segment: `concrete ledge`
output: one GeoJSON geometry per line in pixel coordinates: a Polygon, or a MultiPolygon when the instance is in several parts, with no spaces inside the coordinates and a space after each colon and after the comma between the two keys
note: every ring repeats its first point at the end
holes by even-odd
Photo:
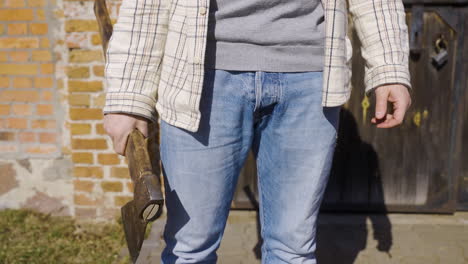
{"type": "MultiPolygon", "coordinates": [[[[319,216],[317,235],[317,258],[319,264],[384,264],[388,263],[401,264],[468,264],[468,212],[459,212],[452,215],[414,214],[336,214],[324,213],[319,216]]],[[[257,230],[256,213],[252,211],[231,211],[221,246],[218,251],[219,259],[218,263],[225,264],[259,264],[260,244],[257,230]]],[[[150,236],[145,242],[138,263],[160,263],[160,254],[164,246],[162,239],[162,232],[165,221],[165,216],[154,223],[150,236]]],[[[121,251],[126,253],[126,248],[121,251]]]]}

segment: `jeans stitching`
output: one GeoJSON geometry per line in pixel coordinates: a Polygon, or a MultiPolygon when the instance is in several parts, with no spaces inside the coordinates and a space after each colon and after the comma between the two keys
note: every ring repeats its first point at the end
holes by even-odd
{"type": "Polygon", "coordinates": [[[255,98],[255,102],[254,111],[255,111],[261,107],[262,91],[262,75],[261,77],[262,72],[260,71],[256,71],[254,77],[254,82],[255,98]]]}
{"type": "MultiPolygon", "coordinates": [[[[262,183],[261,185],[262,178],[260,173],[257,173],[259,182],[258,187],[261,199],[259,205],[259,210],[261,210],[261,235],[263,243],[262,247],[266,249],[264,250],[265,256],[262,255],[263,263],[268,263],[267,261],[269,256],[267,253],[268,250],[266,246],[266,241],[267,241],[264,237],[265,231],[266,219],[264,201],[265,203],[264,193],[262,187],[262,183]]],[[[257,167],[260,168],[261,166],[261,160],[260,154],[258,158],[257,161],[257,167]]],[[[259,149],[258,155],[259,154],[261,153],[259,149]]]]}

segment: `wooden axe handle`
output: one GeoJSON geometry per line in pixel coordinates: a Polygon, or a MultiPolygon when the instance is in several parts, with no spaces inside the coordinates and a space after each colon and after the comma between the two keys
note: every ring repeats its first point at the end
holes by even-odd
{"type": "Polygon", "coordinates": [[[100,35],[102,42],[102,47],[105,55],[105,53],[106,53],[109,40],[113,32],[113,27],[106,4],[105,0],[95,0],[94,5],[94,11],[98,24],[100,35]]]}
{"type": "MultiPolygon", "coordinates": [[[[102,46],[104,54],[106,54],[107,49],[110,38],[113,32],[113,26],[111,22],[110,16],[107,8],[105,0],[95,0],[94,5],[94,11],[98,24],[100,34],[102,42],[102,46]]],[[[158,176],[161,171],[161,167],[159,153],[159,126],[156,122],[156,124],[149,124],[149,132],[150,138],[148,144],[148,153],[150,157],[154,171],[158,176]]],[[[106,59],[106,56],[103,57],[106,59]]]]}

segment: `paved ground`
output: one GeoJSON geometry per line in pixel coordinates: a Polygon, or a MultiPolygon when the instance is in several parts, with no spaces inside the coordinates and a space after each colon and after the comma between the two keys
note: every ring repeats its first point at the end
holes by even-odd
{"type": "MultiPolygon", "coordinates": [[[[392,214],[386,215],[354,214],[321,214],[319,218],[317,258],[319,264],[385,264],[389,263],[402,264],[457,264],[468,263],[468,212],[460,212],[453,215],[392,214]]],[[[255,212],[249,211],[231,211],[228,224],[219,253],[219,264],[255,264],[260,262],[256,254],[258,247],[257,225],[255,212]]],[[[160,263],[159,259],[163,244],[161,234],[164,224],[164,218],[154,223],[149,237],[145,242],[138,264],[160,263]]]]}

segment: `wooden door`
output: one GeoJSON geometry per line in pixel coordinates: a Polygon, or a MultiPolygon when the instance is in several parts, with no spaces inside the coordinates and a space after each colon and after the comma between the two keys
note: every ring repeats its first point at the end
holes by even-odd
{"type": "MultiPolygon", "coordinates": [[[[343,107],[341,112],[339,136],[332,169],[321,210],[346,211],[442,212],[453,212],[456,207],[456,193],[457,177],[454,173],[459,166],[460,146],[460,104],[457,98],[461,92],[457,68],[461,59],[459,43],[462,35],[458,11],[451,8],[432,8],[420,7],[416,18],[412,14],[410,9],[407,14],[407,22],[411,32],[416,38],[411,45],[414,52],[410,58],[413,92],[413,103],[402,125],[396,128],[386,129],[377,129],[369,122],[374,113],[375,99],[364,97],[363,70],[364,62],[360,55],[360,44],[355,32],[352,33],[354,50],[353,63],[352,95],[350,99],[343,107]],[[431,59],[437,52],[435,42],[442,43],[447,52],[447,61],[444,65],[435,67],[431,59]],[[413,18],[418,19],[422,23],[414,23],[413,18]],[[414,32],[414,25],[418,25],[418,32],[414,32]]],[[[255,163],[252,155],[250,155],[242,172],[233,204],[233,208],[252,208],[251,197],[245,193],[246,189],[253,191],[253,197],[257,197],[255,163]]]]}
{"type": "Polygon", "coordinates": [[[377,211],[434,212],[453,212],[456,207],[456,176],[454,172],[457,156],[456,145],[459,140],[457,135],[459,114],[458,94],[457,71],[458,39],[460,35],[456,13],[443,8],[435,9],[420,7],[421,14],[414,17],[411,11],[407,15],[410,34],[416,34],[418,39],[412,39],[413,52],[410,58],[410,67],[413,90],[413,103],[407,114],[403,124],[398,127],[389,129],[377,129],[369,122],[374,114],[375,97],[368,98],[363,95],[363,61],[360,55],[358,37],[353,37],[353,46],[356,47],[353,59],[353,92],[350,100],[342,109],[340,122],[339,140],[335,153],[333,166],[322,209],[327,210],[377,211]],[[447,62],[442,65],[435,65],[432,58],[443,49],[447,50],[447,62]],[[417,33],[411,27],[416,25],[420,27],[417,33]],[[423,23],[418,23],[413,19],[419,19],[423,23]]]}

